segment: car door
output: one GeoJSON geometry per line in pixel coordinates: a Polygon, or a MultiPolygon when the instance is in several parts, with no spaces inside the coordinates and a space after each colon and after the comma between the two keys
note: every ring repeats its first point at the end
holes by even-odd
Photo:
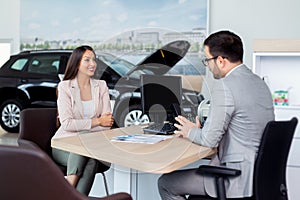
{"type": "MultiPolygon", "coordinates": [[[[31,55],[30,59],[27,66],[26,71],[28,73],[24,73],[24,76],[19,79],[19,88],[25,92],[29,98],[30,101],[33,106],[49,106],[51,107],[56,106],[56,91],[57,85],[60,80],[58,76],[60,69],[61,65],[61,61],[65,60],[66,55],[55,53],[43,53],[39,54],[35,54],[31,55]]],[[[66,65],[66,63],[63,64],[66,65]]]]}

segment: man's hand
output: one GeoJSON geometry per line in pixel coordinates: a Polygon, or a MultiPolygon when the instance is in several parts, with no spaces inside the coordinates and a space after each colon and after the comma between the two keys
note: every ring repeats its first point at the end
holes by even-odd
{"type": "Polygon", "coordinates": [[[196,118],[196,123],[194,123],[190,121],[186,118],[180,115],[176,117],[175,116],[175,120],[180,124],[175,123],[174,125],[178,130],[174,132],[178,137],[188,138],[189,137],[189,133],[190,129],[195,128],[201,128],[201,125],[198,116],[196,118]]]}

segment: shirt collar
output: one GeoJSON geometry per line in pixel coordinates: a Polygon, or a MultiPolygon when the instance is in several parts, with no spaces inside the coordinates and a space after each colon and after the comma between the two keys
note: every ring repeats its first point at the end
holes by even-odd
{"type": "Polygon", "coordinates": [[[226,77],[238,68],[242,66],[244,64],[241,64],[231,69],[225,76],[226,77]]]}

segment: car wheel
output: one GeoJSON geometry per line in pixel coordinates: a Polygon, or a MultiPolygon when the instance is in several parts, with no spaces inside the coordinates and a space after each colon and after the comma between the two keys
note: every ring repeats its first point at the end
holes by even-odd
{"type": "Polygon", "coordinates": [[[5,131],[13,133],[17,133],[19,132],[20,116],[21,111],[23,108],[22,104],[16,100],[6,100],[1,106],[0,110],[1,114],[1,118],[0,122],[1,126],[5,131]]]}
{"type": "Polygon", "coordinates": [[[129,109],[127,108],[123,110],[118,121],[119,121],[118,127],[127,127],[132,125],[136,125],[148,123],[151,121],[147,115],[143,115],[141,106],[139,105],[131,105],[133,106],[129,106],[129,109]]]}

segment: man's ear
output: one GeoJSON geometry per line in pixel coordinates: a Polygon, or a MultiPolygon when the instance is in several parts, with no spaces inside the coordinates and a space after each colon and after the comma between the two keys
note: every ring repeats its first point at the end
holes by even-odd
{"type": "Polygon", "coordinates": [[[218,56],[217,61],[218,65],[222,68],[224,68],[226,65],[227,60],[222,57],[223,56],[218,56]]]}

